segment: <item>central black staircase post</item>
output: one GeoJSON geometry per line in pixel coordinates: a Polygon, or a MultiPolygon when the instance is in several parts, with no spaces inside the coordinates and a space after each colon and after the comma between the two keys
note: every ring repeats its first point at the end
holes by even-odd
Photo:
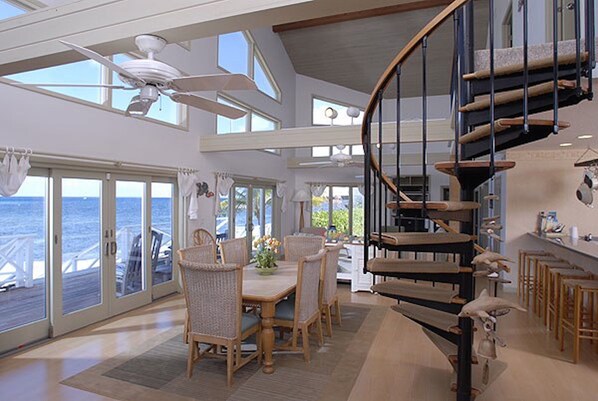
{"type": "MultiPolygon", "coordinates": [[[[457,401],[472,401],[472,357],[473,335],[473,320],[470,318],[459,318],[459,327],[462,333],[459,340],[457,367],[457,401]]],[[[459,296],[465,299],[469,302],[475,298],[475,284],[473,274],[462,275],[462,278],[459,288],[459,296]]],[[[461,255],[460,266],[470,266],[474,255],[473,240],[461,255]]],[[[461,189],[461,201],[474,201],[474,187],[465,187],[461,189]]],[[[462,222],[461,232],[466,234],[473,235],[473,221],[462,222]]]]}
{"type": "Polygon", "coordinates": [[[364,123],[366,124],[365,134],[365,138],[362,139],[364,150],[364,260],[363,273],[367,274],[367,265],[369,254],[371,226],[370,218],[371,220],[371,177],[372,173],[371,166],[371,114],[366,114],[364,123]]]}

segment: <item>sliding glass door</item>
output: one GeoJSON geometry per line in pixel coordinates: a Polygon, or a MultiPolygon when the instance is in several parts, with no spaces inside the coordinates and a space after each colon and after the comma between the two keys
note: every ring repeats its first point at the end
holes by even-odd
{"type": "Polygon", "coordinates": [[[32,170],[17,193],[11,197],[0,197],[0,353],[48,336],[50,326],[49,319],[49,281],[48,233],[49,179],[47,170],[32,170]]]}

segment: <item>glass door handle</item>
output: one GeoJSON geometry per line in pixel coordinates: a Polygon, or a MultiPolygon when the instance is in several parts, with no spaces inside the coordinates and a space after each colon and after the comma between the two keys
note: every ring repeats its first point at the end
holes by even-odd
{"type": "Polygon", "coordinates": [[[110,253],[113,257],[117,252],[117,245],[116,241],[112,241],[110,244],[110,253]]]}
{"type": "Polygon", "coordinates": [[[109,256],[109,250],[110,244],[111,243],[107,242],[105,244],[105,256],[109,256]]]}

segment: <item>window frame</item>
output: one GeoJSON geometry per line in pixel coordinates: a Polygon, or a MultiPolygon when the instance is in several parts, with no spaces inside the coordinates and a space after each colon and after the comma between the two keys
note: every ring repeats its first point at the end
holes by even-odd
{"type": "MultiPolygon", "coordinates": [[[[267,131],[252,131],[252,117],[254,114],[258,116],[271,121],[275,123],[276,127],[275,130],[280,130],[282,124],[280,120],[237,99],[221,92],[217,92],[216,102],[220,98],[247,111],[247,116],[246,129],[243,133],[269,132],[267,131]]],[[[215,125],[216,135],[228,135],[232,133],[218,133],[218,114],[215,114],[215,125]]],[[[271,151],[263,149],[264,150],[258,150],[270,154],[281,155],[280,149],[274,149],[271,151]]]]}
{"type": "MultiPolygon", "coordinates": [[[[348,196],[348,214],[349,236],[356,237],[354,230],[354,193],[359,191],[359,184],[355,183],[317,183],[326,186],[328,194],[328,226],[324,228],[328,229],[333,222],[333,202],[334,188],[348,188],[349,191],[348,196]]],[[[310,199],[310,226],[313,226],[313,217],[314,213],[313,208],[313,201],[310,199]]],[[[310,187],[315,183],[309,183],[310,187]]],[[[313,200],[313,195],[310,196],[313,200]]],[[[327,192],[325,192],[322,196],[327,192]]]]}
{"type": "MultiPolygon", "coordinates": [[[[324,127],[330,125],[326,124],[314,124],[314,102],[316,99],[322,101],[330,103],[349,108],[350,107],[354,107],[359,109],[362,114],[365,110],[358,106],[324,97],[312,93],[311,98],[311,111],[310,116],[311,126],[324,127]]],[[[334,146],[329,146],[328,152],[328,156],[314,156],[314,148],[316,147],[311,147],[311,157],[320,158],[330,157],[333,153],[334,146]]],[[[353,155],[353,145],[349,145],[345,147],[348,149],[349,155],[353,155]]],[[[353,124],[347,126],[353,126],[360,125],[362,124],[353,124]]],[[[318,148],[323,148],[327,146],[318,146],[318,148]]]]}
{"type": "MultiPolygon", "coordinates": [[[[260,63],[264,72],[275,92],[276,97],[271,96],[259,88],[257,88],[258,92],[279,103],[282,103],[282,92],[279,85],[276,80],[255,40],[249,31],[236,31],[242,33],[248,45],[247,66],[248,75],[251,79],[255,79],[254,63],[254,59],[257,59],[258,63],[260,63]]],[[[217,68],[226,73],[231,73],[230,71],[219,63],[220,47],[220,35],[217,36],[216,59],[217,68]]],[[[232,34],[236,32],[228,32],[232,34]]]]}

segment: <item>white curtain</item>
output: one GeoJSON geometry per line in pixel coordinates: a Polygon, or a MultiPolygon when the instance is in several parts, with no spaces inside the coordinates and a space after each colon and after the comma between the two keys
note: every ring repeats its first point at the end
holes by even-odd
{"type": "Polygon", "coordinates": [[[313,196],[318,197],[322,196],[327,186],[326,184],[312,184],[311,187],[311,192],[313,196]]]}
{"type": "Polygon", "coordinates": [[[182,197],[190,197],[189,205],[187,214],[190,220],[196,220],[198,217],[198,206],[197,197],[195,191],[195,187],[197,182],[199,182],[199,174],[195,172],[196,173],[180,171],[177,175],[177,177],[180,195],[182,197]]]}
{"type": "Polygon", "coordinates": [[[20,160],[12,153],[7,152],[0,164],[0,196],[9,197],[17,193],[27,176],[27,174],[30,168],[29,157],[27,153],[21,156],[20,160]]]}
{"type": "Polygon", "coordinates": [[[215,191],[216,197],[215,195],[214,211],[214,215],[218,215],[221,210],[219,196],[224,196],[228,195],[230,190],[234,184],[234,180],[230,177],[225,174],[216,174],[216,186],[215,191]]]}
{"type": "Polygon", "coordinates": [[[276,184],[276,193],[279,198],[283,198],[282,199],[281,211],[284,213],[287,209],[287,191],[288,187],[286,183],[280,182],[276,184]]]}

